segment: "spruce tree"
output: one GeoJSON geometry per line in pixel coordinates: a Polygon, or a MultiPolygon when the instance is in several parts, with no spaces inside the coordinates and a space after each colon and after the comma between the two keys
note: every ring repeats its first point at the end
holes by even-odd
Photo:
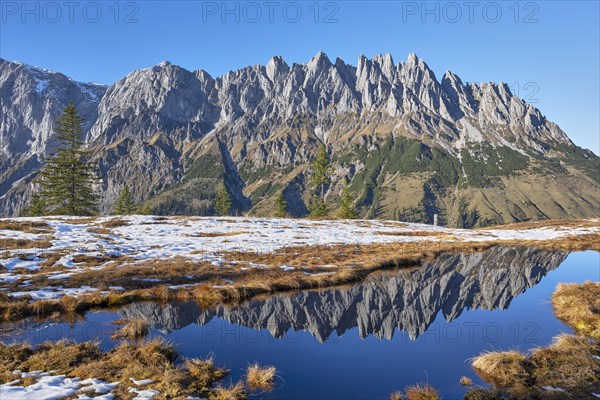
{"type": "Polygon", "coordinates": [[[283,195],[283,193],[280,193],[277,197],[275,207],[276,207],[275,212],[275,216],[279,218],[285,218],[287,215],[287,203],[283,195]]]}
{"type": "Polygon", "coordinates": [[[129,215],[134,213],[136,209],[135,205],[134,200],[129,189],[126,184],[121,191],[119,196],[115,203],[115,211],[114,209],[116,215],[129,215]]]}
{"type": "Polygon", "coordinates": [[[82,149],[84,144],[82,127],[83,119],[78,114],[74,103],[70,102],[66,107],[61,115],[55,122],[55,130],[59,144],[54,155],[48,159],[45,165],[40,172],[40,200],[46,207],[45,212],[50,214],[83,215],[92,215],[97,212],[96,199],[92,187],[97,177],[95,168],[87,161],[90,152],[82,149]]]}
{"type": "Polygon", "coordinates": [[[328,154],[325,146],[322,145],[311,165],[311,181],[314,192],[310,199],[309,204],[310,215],[314,217],[323,217],[328,215],[328,209],[325,200],[325,186],[331,183],[330,172],[331,174],[331,166],[328,154]]]}
{"type": "Polygon", "coordinates": [[[354,202],[352,195],[349,190],[346,182],[341,192],[339,205],[338,216],[339,219],[354,219],[358,218],[358,213],[356,208],[354,202]]]}
{"type": "Polygon", "coordinates": [[[46,214],[47,207],[44,201],[38,193],[32,195],[29,205],[25,208],[20,211],[19,216],[24,217],[31,217],[42,216],[46,214]]]}
{"type": "Polygon", "coordinates": [[[214,206],[215,209],[220,216],[224,216],[228,214],[230,210],[232,204],[230,196],[225,185],[226,184],[221,184],[217,193],[214,206]]]}
{"type": "Polygon", "coordinates": [[[153,212],[153,210],[149,203],[145,203],[142,205],[137,209],[137,213],[140,215],[151,215],[153,212]]]}
{"type": "Polygon", "coordinates": [[[329,212],[327,205],[324,200],[322,200],[315,192],[309,200],[308,208],[310,212],[310,216],[319,218],[320,217],[326,217],[329,212]]]}

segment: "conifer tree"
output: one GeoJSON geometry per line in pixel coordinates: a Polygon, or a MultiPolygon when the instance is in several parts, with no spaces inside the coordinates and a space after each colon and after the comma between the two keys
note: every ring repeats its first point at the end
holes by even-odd
{"type": "Polygon", "coordinates": [[[115,203],[115,211],[114,209],[116,215],[129,215],[134,213],[136,209],[134,201],[128,186],[126,184],[121,191],[119,196],[115,203]]]}
{"type": "Polygon", "coordinates": [[[308,208],[310,212],[310,217],[326,217],[329,212],[327,205],[324,200],[322,200],[315,192],[309,200],[308,208]]]}
{"type": "Polygon", "coordinates": [[[347,182],[345,182],[344,186],[341,192],[339,205],[338,216],[339,219],[354,219],[358,218],[358,213],[354,203],[353,197],[348,188],[347,182]]]}
{"type": "Polygon", "coordinates": [[[140,215],[151,215],[153,211],[153,210],[149,203],[145,203],[139,207],[137,213],[140,215]]]}
{"type": "Polygon", "coordinates": [[[313,186],[314,193],[309,200],[309,205],[310,215],[314,217],[323,217],[328,215],[328,209],[325,200],[325,186],[331,183],[330,172],[331,174],[331,166],[328,154],[325,146],[322,145],[311,165],[311,182],[313,186]]]}
{"type": "Polygon", "coordinates": [[[219,215],[224,216],[228,214],[230,210],[232,204],[230,196],[224,183],[220,185],[215,201],[214,207],[218,214],[219,215]]]}
{"type": "Polygon", "coordinates": [[[36,193],[32,197],[28,206],[20,211],[19,216],[24,217],[31,217],[42,216],[46,214],[46,205],[44,201],[40,196],[40,195],[36,193]]]}
{"type": "Polygon", "coordinates": [[[275,207],[276,207],[275,212],[275,216],[279,218],[285,218],[287,215],[287,203],[283,195],[283,193],[280,193],[277,197],[275,207]]]}
{"type": "Polygon", "coordinates": [[[83,132],[81,126],[84,120],[78,114],[74,103],[70,102],[66,107],[61,115],[55,122],[55,130],[59,142],[55,154],[47,160],[39,175],[41,188],[39,200],[45,205],[45,212],[52,214],[80,215],[92,215],[97,212],[96,203],[96,197],[93,191],[92,186],[97,177],[95,168],[87,160],[90,151],[83,150],[83,132]]]}

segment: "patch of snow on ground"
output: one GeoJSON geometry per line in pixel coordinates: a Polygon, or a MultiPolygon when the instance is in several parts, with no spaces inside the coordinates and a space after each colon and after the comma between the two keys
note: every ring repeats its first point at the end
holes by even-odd
{"type": "Polygon", "coordinates": [[[549,391],[560,392],[566,392],[565,389],[559,388],[560,387],[546,386],[542,386],[542,389],[549,391]]]}
{"type": "MultiPolygon", "coordinates": [[[[17,380],[4,384],[0,385],[0,399],[23,400],[27,399],[46,400],[60,399],[75,395],[80,391],[91,393],[104,394],[114,389],[120,382],[110,383],[95,379],[80,380],[79,378],[68,378],[64,375],[52,375],[47,372],[30,372],[20,374],[21,378],[30,377],[32,376],[37,378],[37,382],[26,387],[18,385],[21,380],[17,380]]],[[[96,399],[100,398],[105,400],[112,399],[113,395],[108,395],[101,397],[93,397],[96,399]]],[[[78,398],[85,399],[90,398],[85,394],[81,394],[78,398]]]]}
{"type": "Polygon", "coordinates": [[[149,384],[153,383],[155,382],[151,379],[136,380],[133,378],[129,378],[135,385],[140,386],[145,386],[149,384]]]}
{"type": "Polygon", "coordinates": [[[143,390],[134,388],[130,388],[129,387],[128,392],[137,394],[137,396],[133,399],[136,400],[149,400],[153,399],[153,397],[161,393],[156,390],[150,389],[143,390]]]}
{"type": "Polygon", "coordinates": [[[99,289],[87,286],[83,286],[78,288],[49,287],[45,287],[40,289],[28,291],[11,292],[10,295],[15,298],[26,296],[31,296],[33,300],[46,300],[57,299],[64,296],[77,296],[98,291],[99,289]]]}

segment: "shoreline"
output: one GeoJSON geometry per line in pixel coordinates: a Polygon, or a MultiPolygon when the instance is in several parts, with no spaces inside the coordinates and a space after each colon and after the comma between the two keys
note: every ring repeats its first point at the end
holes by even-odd
{"type": "Polygon", "coordinates": [[[596,220],[535,223],[533,228],[509,229],[460,230],[391,221],[336,221],[230,218],[134,217],[80,219],[59,217],[0,220],[0,248],[4,248],[0,263],[0,321],[16,321],[33,316],[40,318],[78,314],[90,310],[116,307],[139,301],[196,301],[204,306],[244,301],[260,295],[311,289],[327,288],[359,282],[377,271],[416,267],[445,253],[473,253],[497,246],[512,247],[528,246],[557,251],[600,250],[600,228],[596,220]],[[261,229],[265,227],[278,232],[285,237],[265,252],[258,245],[253,252],[248,246],[231,249],[234,237],[264,245],[269,243],[261,229]],[[345,234],[346,243],[335,243],[339,238],[332,236],[330,245],[313,245],[325,231],[326,235],[345,234]],[[145,232],[137,245],[126,247],[131,235],[143,228],[145,232]],[[163,235],[175,235],[179,242],[170,247],[163,235]],[[214,251],[213,244],[230,245],[230,251],[214,251]],[[76,246],[83,236],[89,249],[80,250],[76,246]],[[262,220],[253,233],[247,229],[262,220]],[[292,235],[296,235],[292,245],[286,246],[292,235]],[[350,228],[356,232],[342,233],[350,228]],[[20,241],[11,249],[8,245],[20,241]]]}

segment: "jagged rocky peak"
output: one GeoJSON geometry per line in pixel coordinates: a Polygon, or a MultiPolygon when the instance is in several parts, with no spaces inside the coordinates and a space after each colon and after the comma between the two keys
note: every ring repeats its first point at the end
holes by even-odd
{"type": "Polygon", "coordinates": [[[195,73],[166,61],[152,67],[134,71],[110,87],[103,98],[98,107],[98,117],[90,133],[91,141],[102,143],[106,145],[121,138],[141,139],[148,139],[161,132],[167,132],[179,124],[185,124],[195,119],[208,97],[206,91],[212,89],[212,82],[210,76],[200,73],[195,73]],[[165,130],[166,125],[171,128],[165,130]]]}
{"type": "Polygon", "coordinates": [[[281,77],[286,75],[289,71],[289,67],[288,65],[281,56],[273,56],[269,61],[266,67],[266,71],[267,75],[273,83],[281,77]]]}
{"type": "Polygon", "coordinates": [[[327,55],[322,51],[320,51],[313,57],[311,59],[307,64],[308,70],[313,71],[331,66],[331,63],[327,55]]]}

